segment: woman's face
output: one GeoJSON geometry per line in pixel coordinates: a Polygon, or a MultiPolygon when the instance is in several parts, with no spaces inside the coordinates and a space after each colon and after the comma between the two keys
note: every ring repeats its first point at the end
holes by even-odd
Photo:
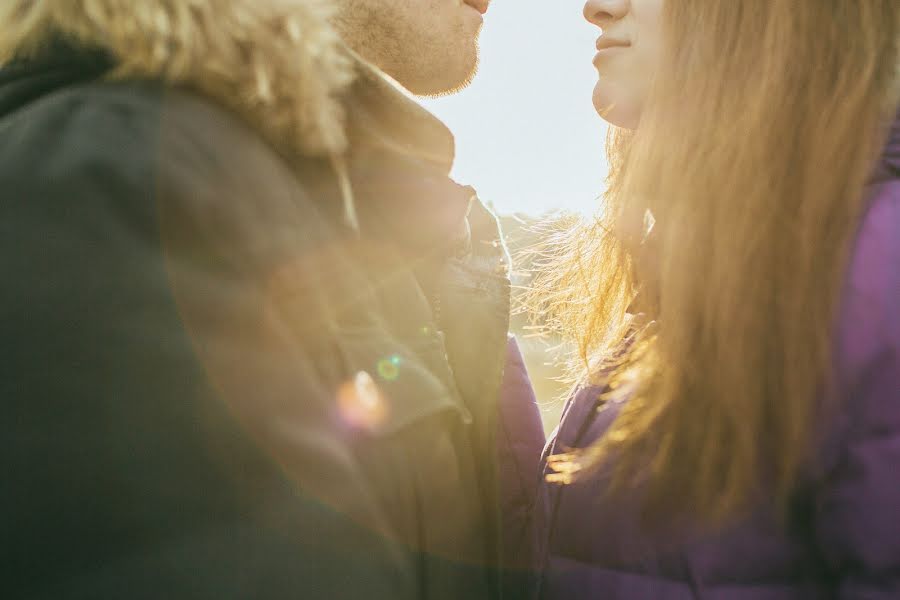
{"type": "Polygon", "coordinates": [[[584,16],[591,23],[600,28],[601,34],[597,41],[598,52],[593,62],[599,73],[599,80],[594,89],[593,102],[599,114],[607,121],[616,126],[632,129],[636,127],[653,78],[657,69],[662,47],[662,9],[664,0],[588,0],[584,7],[584,16]]]}

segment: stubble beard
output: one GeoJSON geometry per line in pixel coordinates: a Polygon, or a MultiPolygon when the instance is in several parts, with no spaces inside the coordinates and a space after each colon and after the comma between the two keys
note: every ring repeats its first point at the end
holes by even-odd
{"type": "Polygon", "coordinates": [[[341,4],[334,24],[346,43],[367,60],[377,66],[414,94],[425,96],[441,96],[451,94],[469,85],[477,70],[479,57],[477,42],[479,31],[469,29],[463,20],[452,24],[435,19],[431,21],[412,11],[407,0],[340,0],[341,4]]]}

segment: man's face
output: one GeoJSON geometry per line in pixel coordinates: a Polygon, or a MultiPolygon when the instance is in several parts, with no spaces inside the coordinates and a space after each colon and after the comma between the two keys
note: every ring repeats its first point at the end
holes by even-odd
{"type": "Polygon", "coordinates": [[[490,0],[337,0],[338,10],[335,25],[347,44],[362,56],[382,69],[413,93],[421,95],[438,95],[454,91],[467,85],[476,71],[478,60],[478,38],[490,0]]]}

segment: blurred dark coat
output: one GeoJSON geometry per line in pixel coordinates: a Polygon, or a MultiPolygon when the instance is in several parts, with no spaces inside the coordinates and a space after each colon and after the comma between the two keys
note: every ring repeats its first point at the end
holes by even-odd
{"type": "Polygon", "coordinates": [[[104,53],[63,46],[0,70],[0,262],[3,359],[0,363],[0,459],[5,477],[0,502],[0,568],[4,598],[262,598],[479,599],[499,596],[499,540],[496,402],[507,345],[509,282],[496,221],[472,193],[448,179],[453,139],[436,120],[363,77],[344,94],[352,152],[347,156],[359,227],[348,226],[338,178],[328,158],[299,157],[267,142],[252,125],[200,94],[152,80],[112,82],[103,79],[115,62],[104,53]]]}

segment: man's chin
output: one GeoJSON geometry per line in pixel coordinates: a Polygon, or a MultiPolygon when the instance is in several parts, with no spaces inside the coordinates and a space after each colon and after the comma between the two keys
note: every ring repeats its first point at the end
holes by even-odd
{"type": "Polygon", "coordinates": [[[479,64],[479,57],[477,52],[467,61],[431,69],[427,72],[418,74],[418,77],[406,77],[407,81],[400,79],[400,83],[415,95],[425,97],[439,97],[454,94],[469,86],[472,82],[477,73],[479,64]]]}

